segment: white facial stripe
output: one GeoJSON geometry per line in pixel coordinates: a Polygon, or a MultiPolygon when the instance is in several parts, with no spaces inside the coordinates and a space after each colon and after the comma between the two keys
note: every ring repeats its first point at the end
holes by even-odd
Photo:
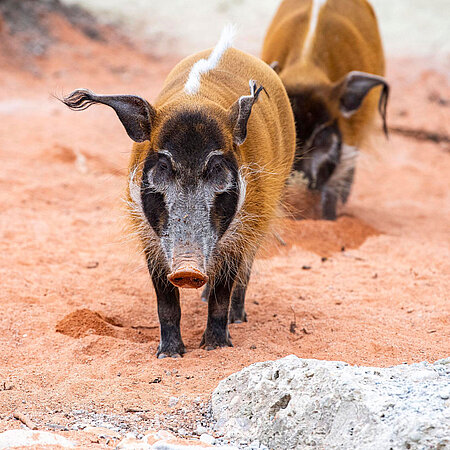
{"type": "Polygon", "coordinates": [[[183,90],[189,95],[197,94],[200,88],[201,76],[217,67],[223,55],[228,48],[232,47],[236,31],[234,25],[228,24],[224,28],[221,34],[220,39],[208,58],[209,59],[201,59],[194,64],[190,72],[186,83],[183,90]]]}
{"type": "Polygon", "coordinates": [[[302,52],[302,58],[307,56],[312,46],[314,39],[318,23],[319,15],[322,7],[326,4],[327,0],[313,0],[312,9],[307,35],[305,41],[302,52]]]}
{"type": "Polygon", "coordinates": [[[161,154],[167,156],[173,163],[173,156],[170,151],[166,150],[160,150],[156,153],[161,154]]]}
{"type": "Polygon", "coordinates": [[[211,158],[212,157],[216,155],[223,155],[223,151],[219,150],[213,150],[215,151],[211,151],[206,158],[203,167],[205,169],[208,163],[211,158]]]}

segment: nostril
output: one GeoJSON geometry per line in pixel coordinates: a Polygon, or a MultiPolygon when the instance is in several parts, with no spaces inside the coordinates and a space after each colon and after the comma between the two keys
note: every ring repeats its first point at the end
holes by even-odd
{"type": "Polygon", "coordinates": [[[208,280],[208,276],[195,267],[182,267],[168,275],[168,280],[174,285],[181,288],[199,288],[203,286],[208,280]]]}

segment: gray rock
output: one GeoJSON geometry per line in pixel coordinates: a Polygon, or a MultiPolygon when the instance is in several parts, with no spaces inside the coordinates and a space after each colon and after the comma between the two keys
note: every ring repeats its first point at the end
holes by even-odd
{"type": "Polygon", "coordinates": [[[292,355],[280,360],[254,364],[220,382],[212,396],[212,410],[217,430],[236,443],[244,439],[257,439],[272,449],[302,449],[312,447],[332,449],[439,449],[450,448],[450,401],[445,399],[450,380],[450,358],[431,364],[425,362],[411,365],[403,365],[387,368],[359,367],[340,362],[305,360],[292,355]]]}

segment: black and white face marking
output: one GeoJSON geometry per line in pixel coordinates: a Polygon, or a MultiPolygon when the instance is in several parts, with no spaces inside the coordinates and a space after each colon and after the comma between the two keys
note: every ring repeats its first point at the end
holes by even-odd
{"type": "Polygon", "coordinates": [[[323,100],[312,92],[305,91],[299,94],[289,95],[296,123],[297,141],[296,158],[293,169],[304,173],[308,180],[310,189],[321,190],[332,175],[340,160],[342,141],[341,134],[336,121],[332,117],[323,100]]]}
{"type": "Polygon", "coordinates": [[[150,154],[145,162],[141,188],[142,204],[145,216],[159,238],[170,269],[177,265],[179,260],[192,260],[203,271],[207,270],[216,245],[230,225],[238,210],[242,192],[240,176],[237,163],[232,152],[225,152],[225,140],[218,125],[214,120],[199,112],[182,112],[168,120],[163,126],[157,144],[160,149],[150,154]]]}

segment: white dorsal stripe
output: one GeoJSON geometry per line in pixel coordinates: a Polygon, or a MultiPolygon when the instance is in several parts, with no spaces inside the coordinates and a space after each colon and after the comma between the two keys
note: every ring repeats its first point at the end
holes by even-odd
{"type": "Polygon", "coordinates": [[[200,88],[201,76],[204,74],[217,67],[223,55],[228,48],[232,47],[236,31],[235,25],[229,24],[223,28],[219,41],[207,59],[201,59],[194,64],[190,72],[186,83],[184,87],[185,92],[190,95],[196,94],[200,88]]]}
{"type": "Polygon", "coordinates": [[[308,31],[306,36],[305,41],[302,52],[302,57],[306,57],[308,54],[312,45],[318,23],[319,14],[323,6],[326,4],[327,0],[313,0],[311,16],[310,18],[308,31]]]}

